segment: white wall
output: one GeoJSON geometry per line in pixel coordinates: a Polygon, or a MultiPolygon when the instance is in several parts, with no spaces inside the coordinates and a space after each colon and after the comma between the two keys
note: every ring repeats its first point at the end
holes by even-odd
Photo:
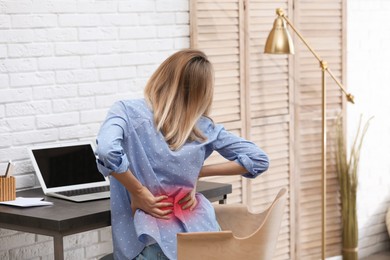
{"type": "MultiPolygon", "coordinates": [[[[140,97],[146,81],[157,66],[170,54],[179,49],[189,47],[189,17],[188,0],[4,0],[0,0],[0,172],[5,171],[6,163],[11,158],[16,164],[15,174],[18,189],[29,188],[38,185],[26,148],[31,145],[82,140],[94,140],[100,125],[106,114],[108,108],[115,100],[140,97]]],[[[53,259],[53,245],[51,237],[0,229],[0,259],[53,259]]],[[[110,228],[106,228],[67,237],[64,242],[66,259],[94,259],[112,250],[110,228]]]]}
{"type": "Polygon", "coordinates": [[[350,141],[355,132],[357,122],[361,113],[363,114],[365,119],[374,116],[365,140],[362,152],[359,173],[358,204],[359,238],[359,250],[361,258],[386,248],[390,248],[390,241],[385,225],[385,214],[390,204],[390,73],[389,69],[390,53],[390,24],[388,20],[390,12],[390,0],[348,0],[348,32],[347,61],[348,88],[355,96],[356,105],[348,105],[348,134],[350,141]]]}

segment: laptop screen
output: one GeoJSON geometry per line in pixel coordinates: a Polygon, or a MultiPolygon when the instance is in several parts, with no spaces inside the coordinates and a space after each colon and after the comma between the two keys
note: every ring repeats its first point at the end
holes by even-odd
{"type": "Polygon", "coordinates": [[[75,185],[85,184],[89,183],[105,181],[105,177],[97,170],[96,161],[92,147],[88,144],[81,144],[83,145],[68,146],[38,149],[31,150],[47,188],[52,188],[75,185]]]}

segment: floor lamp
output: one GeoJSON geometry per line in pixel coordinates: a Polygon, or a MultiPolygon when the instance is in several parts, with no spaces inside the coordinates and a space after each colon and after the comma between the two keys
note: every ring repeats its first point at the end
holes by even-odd
{"type": "Polygon", "coordinates": [[[354,103],[354,96],[347,92],[342,84],[334,75],[328,67],[327,62],[322,59],[312,48],[290,21],[285,15],[283,9],[276,9],[277,18],[276,18],[272,29],[267,39],[265,46],[265,53],[274,54],[294,54],[293,42],[286,27],[286,22],[298,36],[319,62],[322,75],[322,149],[321,153],[322,157],[322,252],[322,259],[325,259],[326,251],[326,185],[327,187],[326,178],[326,105],[326,73],[328,73],[340,88],[349,102],[354,103]]]}

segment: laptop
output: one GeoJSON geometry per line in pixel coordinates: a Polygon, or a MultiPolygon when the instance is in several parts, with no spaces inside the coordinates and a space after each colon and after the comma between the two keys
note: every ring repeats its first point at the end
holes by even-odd
{"type": "Polygon", "coordinates": [[[96,164],[96,159],[92,143],[65,144],[55,144],[44,146],[29,148],[29,153],[40,184],[45,195],[77,202],[81,202],[102,199],[110,198],[109,185],[109,180],[102,175],[98,170],[96,164]]]}

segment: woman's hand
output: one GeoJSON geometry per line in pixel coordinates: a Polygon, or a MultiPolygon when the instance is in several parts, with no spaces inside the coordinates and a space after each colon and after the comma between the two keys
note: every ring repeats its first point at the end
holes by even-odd
{"type": "Polygon", "coordinates": [[[173,210],[173,204],[169,202],[162,202],[169,197],[164,195],[156,197],[145,187],[143,185],[141,188],[134,192],[130,194],[131,198],[131,208],[134,216],[136,210],[139,209],[143,211],[148,214],[152,215],[154,217],[164,219],[169,219],[169,215],[173,210]]]}
{"type": "Polygon", "coordinates": [[[198,203],[195,195],[196,193],[196,187],[194,187],[192,191],[187,194],[184,198],[179,201],[179,204],[185,204],[182,208],[183,210],[187,209],[192,210],[196,207],[197,203],[198,203]]]}
{"type": "Polygon", "coordinates": [[[170,202],[164,202],[163,200],[167,199],[167,196],[159,196],[155,197],[150,191],[139,182],[129,169],[125,172],[121,173],[112,172],[111,175],[121,183],[127,190],[130,194],[131,200],[131,209],[134,216],[136,210],[139,209],[157,218],[165,219],[169,219],[169,215],[173,210],[173,204],[170,202]]]}

